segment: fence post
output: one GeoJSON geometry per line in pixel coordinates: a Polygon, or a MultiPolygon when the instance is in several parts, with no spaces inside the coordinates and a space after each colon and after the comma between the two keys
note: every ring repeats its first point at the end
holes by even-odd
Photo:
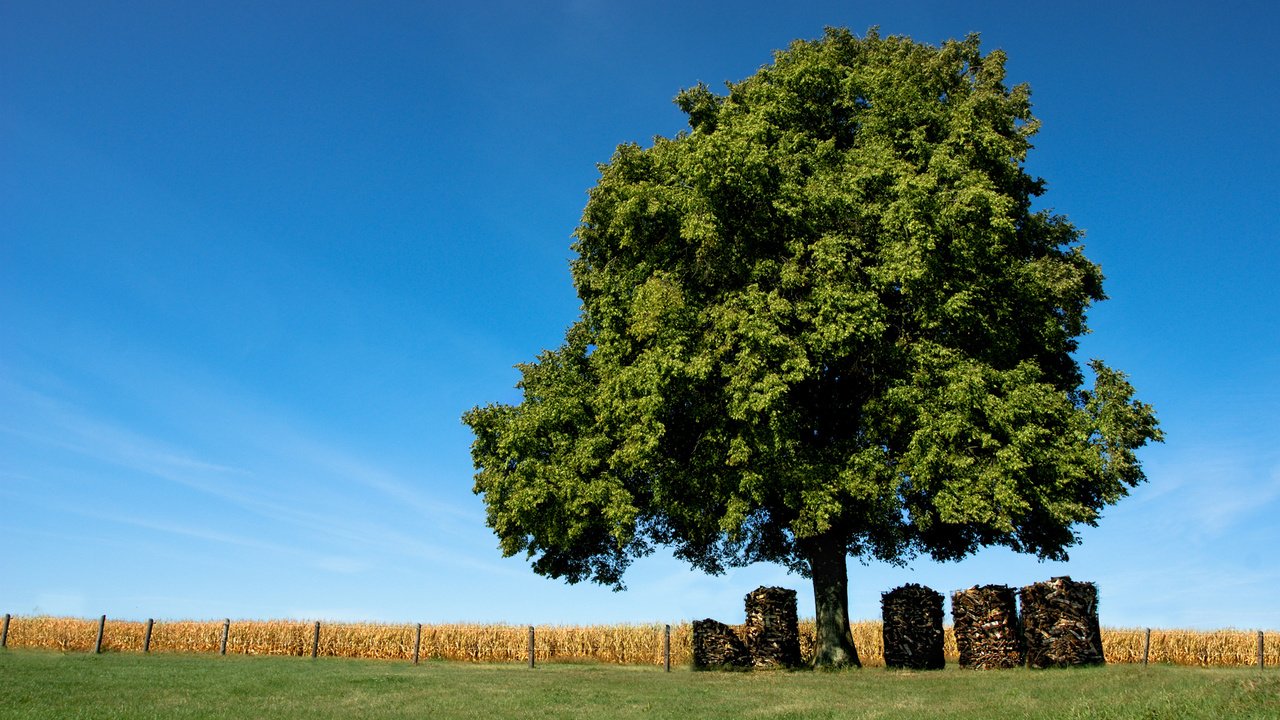
{"type": "Polygon", "coordinates": [[[1147,628],[1145,631],[1145,637],[1144,641],[1142,663],[1144,667],[1148,665],[1151,633],[1151,629],[1147,628]]]}
{"type": "Polygon", "coordinates": [[[0,648],[3,648],[7,647],[7,635],[9,630],[11,615],[6,613],[3,619],[3,627],[0,631],[0,648]]]}
{"type": "Polygon", "coordinates": [[[229,636],[230,619],[228,618],[224,620],[224,625],[221,639],[220,654],[221,655],[225,656],[226,654],[229,636]]]}
{"type": "Polygon", "coordinates": [[[663,645],[664,663],[665,672],[671,672],[670,644],[671,634],[671,626],[667,623],[664,628],[664,641],[663,645]]]}
{"type": "Polygon", "coordinates": [[[313,642],[311,654],[311,658],[314,659],[318,657],[318,649],[320,630],[320,622],[316,621],[314,624],[313,637],[313,642]]]}
{"type": "Polygon", "coordinates": [[[94,654],[100,654],[103,641],[106,617],[105,613],[100,618],[95,645],[94,654]]]}
{"type": "Polygon", "coordinates": [[[530,625],[528,628],[528,665],[530,669],[535,668],[535,633],[534,626],[530,625]]]}
{"type": "Polygon", "coordinates": [[[416,627],[413,655],[413,662],[416,666],[419,662],[421,640],[422,626],[419,622],[416,627]]]}
{"type": "Polygon", "coordinates": [[[1264,631],[1257,631],[1257,665],[1260,670],[1265,668],[1264,639],[1264,631]]]}
{"type": "Polygon", "coordinates": [[[149,652],[149,647],[151,642],[154,620],[149,618],[146,624],[144,637],[143,650],[144,654],[149,652]]]}

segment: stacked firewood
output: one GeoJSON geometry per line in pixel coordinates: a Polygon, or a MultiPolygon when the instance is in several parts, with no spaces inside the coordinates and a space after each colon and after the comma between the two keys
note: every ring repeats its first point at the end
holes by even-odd
{"type": "Polygon", "coordinates": [[[952,596],[952,607],[955,634],[961,667],[980,669],[1013,668],[1023,665],[1023,649],[1019,629],[1015,593],[1008,586],[988,585],[955,592],[952,596]]]}
{"type": "Polygon", "coordinates": [[[800,662],[796,591],[778,587],[760,587],[745,596],[746,622],[744,629],[745,645],[756,667],[797,667],[800,662]]]}
{"type": "Polygon", "coordinates": [[[746,646],[736,632],[729,626],[709,618],[692,622],[692,637],[693,665],[695,669],[734,668],[743,668],[752,666],[752,658],[746,646]]]}
{"type": "Polygon", "coordinates": [[[943,596],[930,588],[916,584],[908,584],[882,594],[883,638],[884,654],[886,667],[909,669],[942,669],[945,664],[943,652],[943,596]]]}
{"type": "Polygon", "coordinates": [[[1093,583],[1075,582],[1068,577],[1059,577],[1024,587],[1020,591],[1027,662],[1030,667],[1039,668],[1100,664],[1105,663],[1099,625],[1097,603],[1097,588],[1093,583]]]}

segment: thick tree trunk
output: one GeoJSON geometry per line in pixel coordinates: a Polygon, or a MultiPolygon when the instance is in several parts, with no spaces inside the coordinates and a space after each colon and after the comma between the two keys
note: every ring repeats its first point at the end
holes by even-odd
{"type": "Polygon", "coordinates": [[[846,557],[842,544],[829,542],[816,542],[808,549],[808,558],[814,590],[816,609],[816,643],[814,666],[818,668],[862,667],[851,634],[848,611],[848,587],[846,557]]]}

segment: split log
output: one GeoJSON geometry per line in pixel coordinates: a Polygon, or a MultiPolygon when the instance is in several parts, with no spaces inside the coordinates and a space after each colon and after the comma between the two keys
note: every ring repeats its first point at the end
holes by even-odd
{"type": "Polygon", "coordinates": [[[916,584],[907,584],[882,594],[883,644],[886,667],[923,670],[944,668],[943,641],[943,596],[930,588],[916,584]]]}
{"type": "Polygon", "coordinates": [[[742,640],[732,628],[713,619],[707,619],[692,622],[693,669],[740,668],[750,667],[752,663],[751,656],[742,640]]]}
{"type": "Polygon", "coordinates": [[[1102,646],[1097,607],[1098,598],[1097,587],[1093,583],[1075,582],[1068,577],[1057,577],[1047,581],[1023,587],[1020,592],[1023,616],[1023,628],[1028,666],[1036,668],[1062,667],[1103,664],[1105,660],[1102,646]]]}
{"type": "Polygon", "coordinates": [[[751,656],[753,665],[760,667],[796,667],[801,665],[798,626],[796,592],[782,587],[760,587],[745,596],[746,622],[744,630],[746,648],[751,656]]]}
{"type": "Polygon", "coordinates": [[[1015,593],[1011,587],[997,585],[988,585],[955,592],[952,596],[952,608],[955,633],[961,668],[990,669],[1020,667],[1024,660],[1023,648],[1019,628],[1015,593]]]}

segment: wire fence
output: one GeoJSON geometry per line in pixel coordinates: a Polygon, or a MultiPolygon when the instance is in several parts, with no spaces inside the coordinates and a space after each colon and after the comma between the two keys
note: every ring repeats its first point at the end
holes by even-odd
{"type": "MultiPolygon", "coordinates": [[[[42,649],[69,652],[151,652],[363,658],[406,661],[439,660],[490,663],[585,662],[661,666],[689,666],[692,661],[692,628],[690,622],[573,626],[551,625],[533,626],[498,624],[392,624],[279,620],[147,621],[4,615],[0,647],[42,649]]],[[[1205,667],[1280,667],[1280,633],[1236,630],[1199,631],[1134,628],[1102,628],[1103,651],[1108,663],[1147,663],[1205,667]]],[[[885,665],[880,621],[852,623],[853,638],[864,666],[875,667],[885,665]]],[[[813,620],[799,622],[802,660],[813,658],[815,641],[813,620]]],[[[944,655],[949,663],[957,663],[958,654],[951,626],[944,628],[944,655]]]]}

